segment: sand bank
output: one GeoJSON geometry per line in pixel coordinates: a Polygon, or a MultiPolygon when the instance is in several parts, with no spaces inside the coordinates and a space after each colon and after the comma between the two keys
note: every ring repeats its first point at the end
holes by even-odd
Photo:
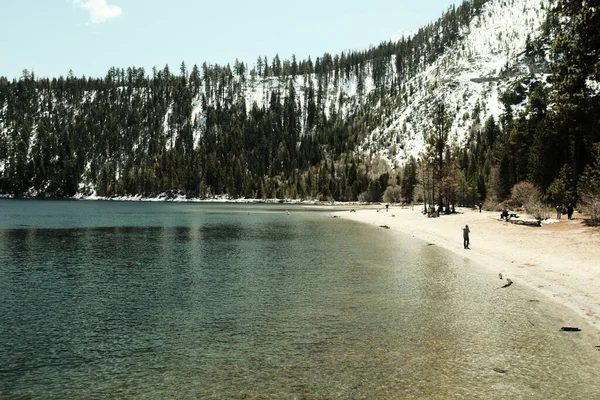
{"type": "MultiPolygon", "coordinates": [[[[421,213],[421,207],[407,208],[391,207],[387,213],[384,206],[375,208],[356,208],[356,212],[344,211],[336,212],[335,215],[365,223],[387,226],[391,229],[403,232],[461,255],[486,268],[498,278],[498,273],[502,274],[504,279],[509,278],[516,284],[526,285],[539,291],[583,316],[591,325],[600,330],[600,229],[586,226],[580,216],[575,215],[575,219],[570,221],[564,216],[559,222],[541,227],[524,226],[498,221],[499,213],[473,210],[464,208],[456,209],[458,213],[438,218],[428,218],[421,213]],[[470,250],[463,249],[462,228],[468,224],[470,228],[470,250]]],[[[498,280],[499,286],[503,283],[498,280]]]]}

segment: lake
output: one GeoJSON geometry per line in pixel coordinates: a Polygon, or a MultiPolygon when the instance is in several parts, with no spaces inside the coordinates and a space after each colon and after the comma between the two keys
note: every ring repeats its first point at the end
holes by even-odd
{"type": "Polygon", "coordinates": [[[498,276],[459,256],[406,235],[330,216],[330,211],[293,205],[0,200],[0,398],[5,399],[195,399],[279,399],[472,398],[600,398],[600,352],[595,349],[597,334],[572,312],[517,284],[503,290],[498,276]],[[583,332],[560,332],[560,327],[577,321],[583,332]]]}

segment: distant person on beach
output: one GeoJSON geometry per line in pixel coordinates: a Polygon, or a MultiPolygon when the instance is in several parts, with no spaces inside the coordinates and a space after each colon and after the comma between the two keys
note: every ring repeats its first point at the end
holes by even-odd
{"type": "Polygon", "coordinates": [[[386,203],[386,212],[388,212],[389,204],[386,203]]]}
{"type": "Polygon", "coordinates": [[[562,207],[561,205],[557,205],[556,207],[557,213],[557,219],[561,219],[561,215],[562,207]]]}
{"type": "Polygon", "coordinates": [[[469,243],[470,245],[469,236],[470,230],[468,226],[469,225],[465,225],[465,228],[463,228],[464,249],[469,249],[469,243]]]}
{"type": "Polygon", "coordinates": [[[481,214],[482,210],[482,207],[483,205],[481,201],[478,206],[479,207],[479,211],[481,214]]]}
{"type": "Polygon", "coordinates": [[[568,206],[567,210],[568,214],[568,219],[571,220],[572,220],[573,212],[574,212],[574,208],[572,203],[569,203],[568,206]]]}

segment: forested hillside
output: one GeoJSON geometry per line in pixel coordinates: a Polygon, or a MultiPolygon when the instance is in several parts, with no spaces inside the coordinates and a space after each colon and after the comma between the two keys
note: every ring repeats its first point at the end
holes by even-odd
{"type": "Polygon", "coordinates": [[[442,204],[472,204],[486,199],[497,204],[508,197],[513,185],[524,180],[538,186],[549,201],[563,202],[600,191],[599,61],[600,29],[598,8],[572,1],[472,0],[449,9],[442,17],[414,34],[361,51],[344,52],[305,60],[259,57],[252,67],[236,60],[232,65],[195,65],[190,69],[183,63],[176,69],[112,68],[104,78],[75,77],[39,78],[27,70],[17,81],[0,77],[0,195],[48,197],[139,195],[152,198],[166,192],[201,198],[224,195],[234,198],[276,198],[354,201],[423,201],[442,204]]]}

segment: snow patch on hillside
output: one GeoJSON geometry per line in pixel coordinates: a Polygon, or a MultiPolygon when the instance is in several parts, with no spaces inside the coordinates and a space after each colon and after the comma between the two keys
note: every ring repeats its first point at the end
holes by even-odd
{"type": "Polygon", "coordinates": [[[192,112],[191,119],[194,124],[193,135],[193,144],[194,148],[200,147],[201,131],[202,133],[201,127],[205,126],[206,122],[206,118],[202,112],[202,104],[200,100],[197,99],[192,102],[192,112]]]}
{"type": "MultiPolygon", "coordinates": [[[[518,79],[534,74],[522,60],[528,40],[533,40],[541,35],[540,27],[553,0],[490,0],[483,9],[459,35],[460,39],[425,70],[399,84],[413,90],[406,102],[398,98],[388,98],[396,105],[392,115],[387,117],[382,125],[369,133],[360,150],[368,155],[379,155],[392,164],[402,164],[411,156],[418,157],[424,149],[424,137],[431,128],[432,112],[443,101],[452,116],[451,141],[463,142],[468,135],[469,128],[478,123],[483,124],[491,115],[497,120],[505,111],[499,97],[518,79]]],[[[331,110],[337,110],[344,118],[356,111],[376,88],[372,75],[371,64],[367,63],[364,67],[364,79],[360,83],[354,67],[347,75],[343,72],[336,77],[334,72],[319,78],[315,74],[291,77],[244,77],[246,88],[244,98],[247,112],[255,102],[260,107],[268,107],[273,91],[281,93],[281,104],[289,91],[289,83],[293,83],[297,102],[304,111],[301,127],[304,133],[308,94],[312,91],[318,108],[329,119],[331,110]]],[[[395,61],[393,56],[387,70],[395,74],[395,61]]],[[[202,111],[195,102],[194,115],[200,116],[202,111]]],[[[514,107],[513,112],[519,112],[526,104],[514,107]]],[[[199,132],[195,132],[194,141],[198,146],[199,132]]],[[[200,130],[204,121],[201,119],[195,130],[200,130]]],[[[600,91],[600,87],[591,83],[590,87],[600,91]]],[[[545,82],[544,75],[534,77],[545,82]]]]}
{"type": "Polygon", "coordinates": [[[166,149],[168,150],[172,150],[175,146],[175,141],[176,137],[171,131],[169,121],[171,115],[173,110],[171,105],[165,115],[163,123],[163,131],[166,136],[167,139],[166,144],[166,149]]]}
{"type": "Polygon", "coordinates": [[[478,120],[482,124],[492,115],[496,120],[505,111],[500,101],[500,96],[517,79],[530,74],[528,67],[519,63],[528,39],[532,40],[541,34],[539,29],[545,18],[549,5],[547,1],[529,0],[492,0],[485,5],[482,13],[471,21],[470,25],[461,32],[462,38],[425,70],[406,82],[416,89],[407,106],[396,111],[393,122],[386,127],[376,129],[370,136],[371,142],[364,146],[393,162],[401,164],[410,156],[418,157],[424,149],[424,137],[431,128],[432,111],[442,101],[452,113],[451,140],[462,141],[467,137],[469,127],[478,120]],[[390,153],[390,147],[382,143],[398,143],[399,151],[395,154],[390,153]],[[478,115],[474,112],[478,104],[480,109],[478,115]]]}
{"type": "Polygon", "coordinates": [[[594,80],[588,79],[586,82],[586,84],[587,88],[591,91],[593,96],[599,96],[600,94],[600,82],[594,80]]]}

